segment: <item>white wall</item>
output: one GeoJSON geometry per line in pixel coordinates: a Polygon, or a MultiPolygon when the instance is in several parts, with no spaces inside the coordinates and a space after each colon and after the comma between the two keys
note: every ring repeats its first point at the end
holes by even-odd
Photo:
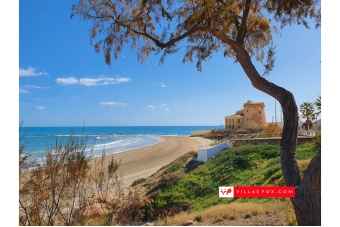
{"type": "Polygon", "coordinates": [[[196,160],[198,161],[205,162],[216,154],[220,152],[222,150],[227,148],[231,148],[229,141],[226,141],[222,143],[212,147],[209,147],[199,148],[197,152],[198,153],[197,158],[196,160]]]}

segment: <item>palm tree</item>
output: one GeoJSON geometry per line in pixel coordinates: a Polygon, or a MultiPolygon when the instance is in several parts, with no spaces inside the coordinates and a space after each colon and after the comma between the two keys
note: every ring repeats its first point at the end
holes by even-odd
{"type": "Polygon", "coordinates": [[[310,121],[315,119],[315,112],[314,108],[313,103],[309,102],[303,102],[300,106],[300,112],[302,116],[302,118],[306,118],[306,122],[304,123],[307,125],[307,129],[308,131],[309,127],[312,123],[312,121],[310,121]]]}
{"type": "Polygon", "coordinates": [[[316,112],[316,114],[320,114],[321,112],[321,96],[320,94],[318,98],[314,103],[315,107],[317,108],[318,112],[316,112]]]}
{"type": "Polygon", "coordinates": [[[316,117],[316,121],[317,123],[317,118],[320,113],[321,115],[321,95],[319,95],[318,99],[314,102],[314,106],[317,108],[317,112],[315,113],[316,117]]]}

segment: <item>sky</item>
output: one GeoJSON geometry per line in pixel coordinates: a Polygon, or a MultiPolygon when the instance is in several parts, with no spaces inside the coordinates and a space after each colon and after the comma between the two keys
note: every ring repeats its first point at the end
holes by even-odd
{"type": "MultiPolygon", "coordinates": [[[[71,6],[77,1],[35,0],[34,4],[30,1],[19,1],[19,120],[24,122],[24,126],[80,126],[84,124],[88,126],[136,126],[219,125],[224,124],[224,117],[230,115],[243,108],[243,104],[249,100],[256,102],[264,102],[267,121],[271,122],[275,114],[275,99],[254,88],[239,64],[234,63],[232,59],[223,57],[223,53],[215,53],[210,60],[203,63],[203,72],[196,71],[195,63],[182,64],[183,51],[166,58],[164,65],[159,65],[159,55],[152,55],[143,67],[137,60],[136,52],[132,52],[129,47],[125,48],[117,60],[112,60],[111,67],[105,63],[103,53],[96,53],[90,43],[89,36],[90,22],[80,21],[79,17],[70,18],[71,6]]],[[[298,106],[303,102],[314,102],[321,93],[321,29],[315,29],[311,23],[311,30],[297,25],[286,27],[281,31],[282,36],[275,36],[274,41],[276,45],[276,60],[274,69],[267,79],[293,92],[298,106]]],[[[281,110],[277,101],[277,121],[281,120],[281,110]]],[[[263,67],[256,62],[259,72],[263,73],[263,67]]]]}

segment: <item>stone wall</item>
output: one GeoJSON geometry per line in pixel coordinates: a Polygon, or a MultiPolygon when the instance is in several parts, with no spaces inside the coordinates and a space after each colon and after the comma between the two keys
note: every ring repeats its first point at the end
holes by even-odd
{"type": "MultiPolygon", "coordinates": [[[[238,139],[230,140],[231,145],[234,147],[236,147],[244,145],[255,145],[264,144],[279,145],[281,140],[281,138],[280,137],[276,137],[274,138],[265,138],[247,139],[238,139]]],[[[298,137],[297,144],[301,144],[309,142],[311,142],[316,138],[314,137],[298,137]]]]}

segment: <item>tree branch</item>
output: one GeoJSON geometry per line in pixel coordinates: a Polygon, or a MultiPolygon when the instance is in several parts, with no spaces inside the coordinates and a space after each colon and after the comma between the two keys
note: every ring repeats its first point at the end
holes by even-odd
{"type": "Polygon", "coordinates": [[[238,34],[236,40],[239,44],[243,45],[244,44],[244,40],[247,30],[247,21],[249,14],[251,4],[251,0],[246,0],[245,7],[242,17],[241,22],[241,24],[238,30],[238,34]]]}
{"type": "Polygon", "coordinates": [[[239,44],[234,40],[225,35],[222,35],[217,32],[219,31],[216,31],[216,29],[212,31],[211,32],[213,36],[214,36],[222,41],[222,43],[225,43],[229,45],[235,49],[235,51],[239,48],[241,48],[240,44],[239,44]]]}
{"type": "Polygon", "coordinates": [[[116,22],[117,24],[130,30],[137,34],[148,38],[154,42],[156,46],[161,48],[162,49],[173,45],[177,42],[191,35],[196,32],[201,31],[209,31],[209,29],[204,27],[194,27],[176,38],[172,39],[165,43],[162,42],[148,34],[144,28],[144,32],[140,32],[128,26],[121,22],[117,21],[116,22]]]}

